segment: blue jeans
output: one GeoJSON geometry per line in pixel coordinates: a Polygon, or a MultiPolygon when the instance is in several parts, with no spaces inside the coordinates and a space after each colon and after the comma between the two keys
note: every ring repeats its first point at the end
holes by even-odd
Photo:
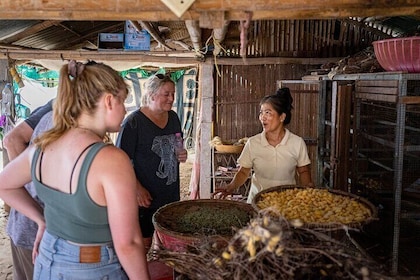
{"type": "Polygon", "coordinates": [[[60,279],[73,280],[83,280],[81,279],[92,280],[97,279],[106,280],[110,279],[114,280],[127,280],[128,278],[123,270],[112,246],[105,245],[101,246],[101,258],[100,262],[94,263],[79,263],[79,253],[80,247],[45,231],[39,249],[39,254],[36,259],[34,271],[34,280],[60,279]]]}

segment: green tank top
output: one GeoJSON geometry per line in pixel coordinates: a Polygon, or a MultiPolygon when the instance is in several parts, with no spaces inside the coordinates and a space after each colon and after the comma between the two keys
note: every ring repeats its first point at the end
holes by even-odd
{"type": "Polygon", "coordinates": [[[103,143],[95,143],[87,150],[87,154],[82,164],[80,174],[77,183],[78,185],[75,193],[71,194],[64,193],[53,189],[38,180],[36,174],[37,167],[41,150],[37,149],[34,155],[32,163],[32,179],[38,195],[45,205],[44,214],[46,222],[46,228],[49,233],[70,241],[85,244],[111,242],[112,239],[108,221],[107,208],[96,204],[90,197],[87,191],[86,181],[90,166],[94,158],[100,149],[107,145],[103,143]]]}

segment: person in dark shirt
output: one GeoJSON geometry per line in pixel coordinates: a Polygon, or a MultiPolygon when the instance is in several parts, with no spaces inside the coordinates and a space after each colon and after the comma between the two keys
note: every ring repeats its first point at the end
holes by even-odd
{"type": "Polygon", "coordinates": [[[145,94],[142,100],[142,107],[130,114],[125,120],[117,139],[116,145],[126,152],[132,162],[138,181],[138,193],[140,225],[144,236],[146,249],[151,247],[154,231],[152,219],[153,214],[161,207],[169,203],[180,200],[180,188],[179,163],[187,161],[187,152],[184,148],[181,152],[176,153],[176,133],[182,133],[180,121],[176,113],[172,110],[175,94],[175,84],[168,75],[157,74],[150,77],[145,84],[145,94]]]}
{"type": "MultiPolygon", "coordinates": [[[[32,252],[37,230],[37,224],[19,212],[12,208],[10,211],[7,224],[7,232],[10,238],[13,266],[13,280],[32,280],[34,267],[32,260],[32,252]]],[[[52,127],[52,99],[48,103],[34,110],[30,116],[10,131],[4,139],[4,145],[8,154],[9,160],[13,160],[18,154],[22,153],[29,144],[30,140],[32,140],[40,134],[52,127]]],[[[32,197],[43,207],[42,203],[38,197],[31,181],[25,187],[32,197]]]]}

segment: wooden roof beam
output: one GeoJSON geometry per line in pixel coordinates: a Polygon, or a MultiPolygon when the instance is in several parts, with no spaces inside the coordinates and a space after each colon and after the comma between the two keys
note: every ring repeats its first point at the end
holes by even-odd
{"type": "Polygon", "coordinates": [[[373,1],[359,0],[344,0],[340,1],[332,0],[284,0],[280,1],[274,0],[258,1],[252,0],[233,0],[229,1],[217,0],[196,0],[180,19],[159,0],[142,1],[138,0],[105,0],[101,1],[91,0],[80,1],[44,0],[32,0],[22,5],[22,1],[10,0],[0,0],[0,19],[29,19],[72,20],[137,20],[148,21],[199,20],[202,12],[225,12],[225,20],[236,21],[246,18],[246,11],[253,11],[253,20],[280,19],[321,19],[355,17],[415,15],[420,16],[420,2],[409,0],[377,0],[373,1]]]}
{"type": "Polygon", "coordinates": [[[190,36],[190,38],[197,56],[202,56],[204,55],[200,54],[201,48],[202,48],[201,29],[199,25],[199,21],[195,20],[186,20],[185,23],[187,29],[190,36]]]}
{"type": "MultiPolygon", "coordinates": [[[[23,50],[2,50],[0,47],[0,60],[4,59],[25,60],[59,60],[61,61],[74,59],[81,61],[90,59],[100,61],[104,60],[111,61],[128,61],[142,63],[146,62],[151,63],[195,64],[203,62],[198,57],[192,57],[192,52],[172,52],[160,53],[156,55],[151,55],[148,53],[133,51],[128,52],[124,51],[63,51],[23,50]]],[[[280,64],[296,64],[319,65],[329,62],[335,62],[341,60],[341,57],[325,58],[271,57],[265,58],[247,58],[247,65],[280,64]]],[[[242,58],[217,58],[217,64],[222,65],[244,65],[242,58]]],[[[211,60],[214,58],[206,58],[206,60],[211,60]]]]}

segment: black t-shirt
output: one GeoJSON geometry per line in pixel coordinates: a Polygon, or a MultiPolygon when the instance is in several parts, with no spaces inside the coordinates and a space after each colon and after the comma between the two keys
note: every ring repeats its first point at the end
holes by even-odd
{"type": "Polygon", "coordinates": [[[180,200],[179,164],[175,152],[175,134],[182,131],[179,119],[174,111],[170,111],[167,125],[163,129],[157,126],[139,110],[136,110],[126,118],[117,139],[116,145],[122,149],[127,153],[133,164],[137,178],[142,185],[147,189],[153,198],[152,202],[151,209],[156,209],[168,203],[180,200]]]}

